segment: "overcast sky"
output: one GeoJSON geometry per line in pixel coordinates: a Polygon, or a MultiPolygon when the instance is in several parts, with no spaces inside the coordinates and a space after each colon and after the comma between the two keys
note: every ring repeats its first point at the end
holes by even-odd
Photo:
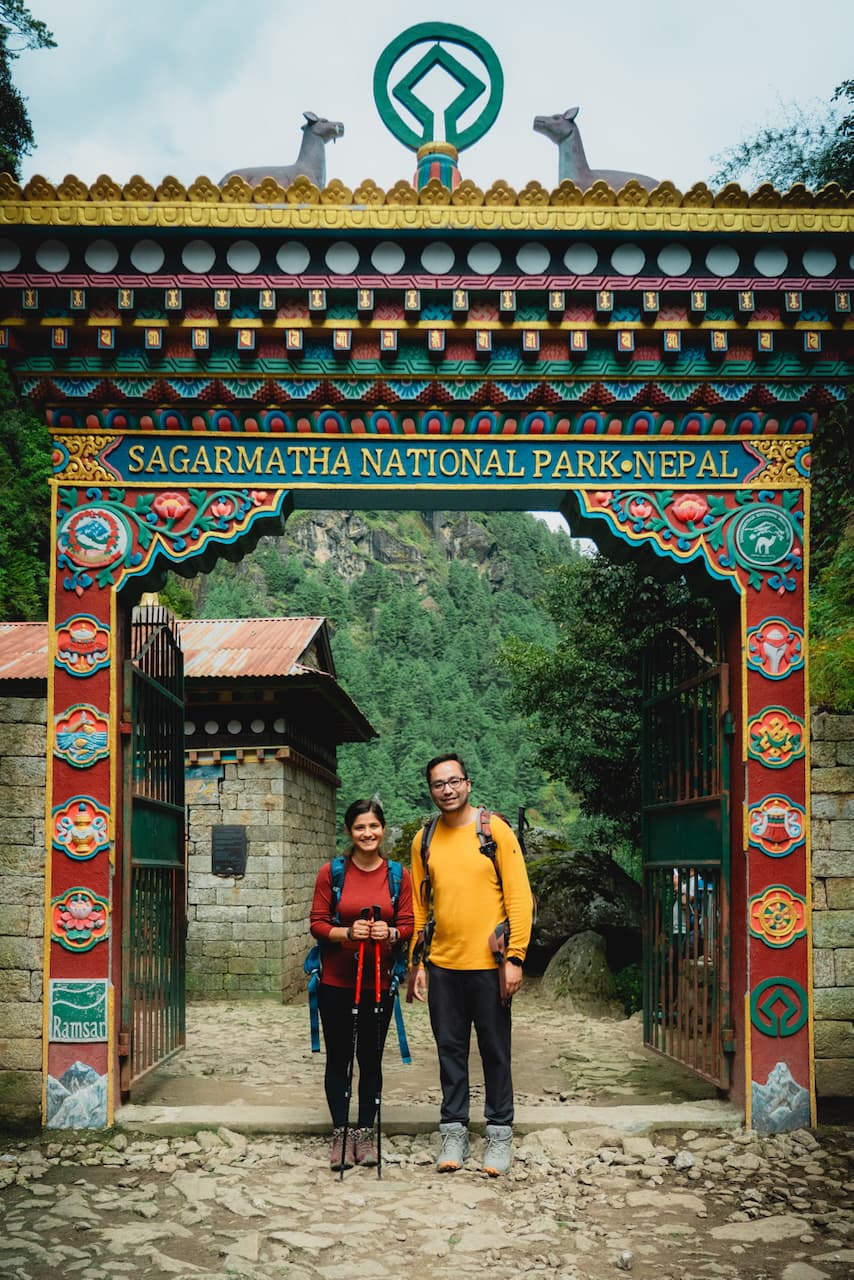
{"type": "Polygon", "coordinates": [[[795,100],[808,107],[828,101],[836,85],[854,71],[854,0],[524,0],[434,0],[248,0],[30,0],[31,11],[52,29],[59,48],[21,54],[13,77],[27,100],[38,148],[22,165],[25,179],[38,172],[57,182],[70,172],[89,182],[104,172],[122,183],[136,172],[155,184],[168,173],[189,184],[200,173],[215,179],[239,164],[290,164],[297,156],[303,110],[344,122],[346,136],[327,148],[328,174],[352,186],[371,176],[385,189],[414,172],[411,155],[383,126],[372,100],[372,72],[382,50],[407,27],[433,19],[473,29],[491,44],[505,71],[504,106],[489,135],[462,155],[462,173],[484,187],[502,177],[518,188],[534,177],[549,188],[558,182],[555,144],[532,131],[532,117],[580,106],[579,124],[592,167],[632,169],[673,180],[682,190],[713,172],[713,155],[779,114],[780,103],[795,100]]]}

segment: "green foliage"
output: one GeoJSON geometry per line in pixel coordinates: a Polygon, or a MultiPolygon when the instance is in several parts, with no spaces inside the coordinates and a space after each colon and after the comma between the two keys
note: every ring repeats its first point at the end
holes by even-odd
{"type": "Polygon", "coordinates": [[[5,621],[39,620],[47,616],[50,513],[48,480],[51,474],[51,442],[45,425],[28,410],[20,407],[16,401],[4,366],[0,365],[0,489],[4,496],[4,516],[0,529],[0,617],[5,621]]]}
{"type": "Polygon", "coordinates": [[[513,703],[529,720],[529,732],[537,744],[536,760],[550,776],[562,779],[578,798],[583,815],[606,815],[612,824],[612,844],[628,839],[633,846],[639,841],[641,706],[641,665],[643,650],[653,633],[688,597],[683,583],[666,586],[642,574],[633,562],[619,567],[598,555],[575,566],[555,569],[548,577],[544,600],[557,629],[558,643],[551,647],[508,639],[502,652],[511,676],[513,703]]]}
{"type": "Polygon", "coordinates": [[[176,617],[183,619],[193,618],[195,614],[196,602],[193,592],[183,579],[175,575],[170,575],[165,584],[158,593],[160,602],[174,613],[176,617]]]}
{"type": "Polygon", "coordinates": [[[811,609],[811,694],[813,704],[840,712],[854,712],[854,519],[851,519],[835,550],[832,560],[821,573],[813,590],[811,609]]]}
{"type": "Polygon", "coordinates": [[[373,539],[394,556],[392,565],[368,559],[365,571],[348,583],[340,575],[336,556],[318,568],[296,538],[303,523],[297,515],[283,540],[259,545],[252,570],[220,563],[200,589],[199,615],[208,617],[310,614],[325,616],[330,624],[338,679],[378,731],[378,740],[341,746],[338,756],[342,807],[358,796],[379,796],[390,822],[396,825],[433,809],[422,771],[427,760],[442,750],[460,750],[475,784],[475,798],[513,816],[518,806],[530,806],[532,820],[563,826],[574,811],[574,802],[561,782],[547,779],[509,701],[510,683],[497,655],[511,635],[545,645],[556,643],[556,628],[533,595],[543,570],[573,558],[570,539],[526,515],[459,517],[481,554],[490,549],[483,569],[470,560],[448,560],[446,545],[432,530],[433,518],[412,513],[362,513],[373,539]],[[494,591],[489,582],[494,574],[501,587],[494,591]]]}
{"type": "Polygon", "coordinates": [[[846,80],[836,88],[833,99],[840,107],[820,106],[811,112],[794,103],[783,104],[781,123],[762,127],[749,137],[715,157],[718,167],[711,180],[718,185],[735,179],[752,184],[769,182],[782,191],[799,182],[816,189],[835,181],[846,191],[854,189],[854,80],[846,80]]]}
{"type": "Polygon", "coordinates": [[[643,1008],[643,978],[641,966],[635,962],[626,966],[614,974],[614,981],[617,997],[622,1004],[627,1017],[643,1008]]]}
{"type": "Polygon", "coordinates": [[[24,99],[12,81],[11,64],[23,49],[55,48],[51,33],[44,23],[32,17],[22,0],[0,0],[0,172],[7,172],[17,179],[20,175],[20,159],[32,151],[34,142],[31,124],[24,99]]]}

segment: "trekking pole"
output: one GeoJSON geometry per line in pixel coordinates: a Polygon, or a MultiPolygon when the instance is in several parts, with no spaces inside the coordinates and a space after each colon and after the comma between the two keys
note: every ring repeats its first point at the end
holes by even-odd
{"type": "MultiPolygon", "coordinates": [[[[359,946],[353,1008],[352,1007],[353,1023],[351,1052],[348,1067],[348,1075],[346,1093],[346,1109],[343,1136],[339,1180],[343,1180],[346,1157],[352,1087],[353,1078],[358,1039],[358,1020],[361,995],[364,956],[366,940],[360,939],[359,946]]],[[[360,918],[369,918],[369,908],[363,908],[360,914],[360,918]]]]}
{"type": "MultiPolygon", "coordinates": [[[[379,940],[374,940],[374,953],[375,1013],[377,1036],[377,1058],[376,1069],[377,1073],[376,1110],[377,1136],[377,1177],[381,1178],[382,1161],[381,1132],[381,1108],[382,1090],[381,1077],[383,1044],[382,1037],[382,1005],[381,982],[381,944],[379,940]]],[[[375,921],[381,919],[381,909],[379,905],[373,905],[373,917],[375,921]]]]}

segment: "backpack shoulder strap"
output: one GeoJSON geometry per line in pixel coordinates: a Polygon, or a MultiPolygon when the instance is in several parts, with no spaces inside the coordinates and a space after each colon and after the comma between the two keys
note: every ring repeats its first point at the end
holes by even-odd
{"type": "Polygon", "coordinates": [[[388,884],[391,901],[393,909],[397,908],[397,903],[399,898],[402,884],[402,863],[390,859],[387,864],[388,884]]]}
{"type": "Polygon", "coordinates": [[[340,854],[330,861],[330,881],[332,893],[332,918],[337,921],[339,904],[343,888],[347,862],[347,858],[340,854]]]}
{"type": "Polygon", "coordinates": [[[429,855],[429,847],[439,820],[440,815],[436,814],[429,818],[422,828],[422,837],[420,851],[422,862],[426,874],[429,855]]]}
{"type": "Polygon", "coordinates": [[[492,835],[491,822],[492,815],[489,810],[481,807],[477,809],[476,818],[476,829],[481,853],[490,858],[494,864],[496,860],[497,845],[492,835]]]}

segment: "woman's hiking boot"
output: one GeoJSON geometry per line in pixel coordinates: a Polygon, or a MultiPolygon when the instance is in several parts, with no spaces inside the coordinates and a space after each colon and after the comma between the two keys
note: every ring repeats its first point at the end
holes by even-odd
{"type": "Polygon", "coordinates": [[[359,1127],[355,1131],[354,1159],[356,1164],[368,1167],[375,1167],[378,1163],[378,1152],[373,1127],[359,1127]]]}
{"type": "Polygon", "coordinates": [[[440,1123],[439,1130],[442,1140],[442,1147],[436,1162],[436,1169],[441,1172],[460,1170],[469,1153],[469,1138],[466,1126],[459,1122],[440,1123]]]}
{"type": "Polygon", "coordinates": [[[330,1151],[330,1169],[336,1171],[353,1167],[355,1159],[355,1142],[353,1130],[348,1130],[347,1134],[346,1153],[344,1147],[344,1126],[333,1129],[330,1151]]]}
{"type": "Polygon", "coordinates": [[[511,1164],[512,1156],[512,1127],[505,1125],[498,1125],[486,1124],[486,1143],[483,1159],[483,1170],[491,1176],[497,1176],[508,1172],[511,1164]]]}

